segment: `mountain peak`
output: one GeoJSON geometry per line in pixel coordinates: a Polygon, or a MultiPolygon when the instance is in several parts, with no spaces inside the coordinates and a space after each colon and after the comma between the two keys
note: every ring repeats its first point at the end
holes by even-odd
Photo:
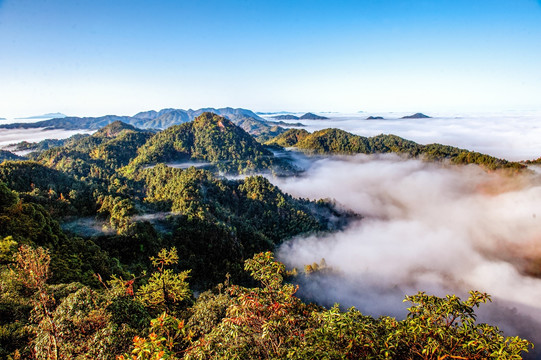
{"type": "Polygon", "coordinates": [[[327,117],[321,116],[308,112],[300,117],[300,119],[313,120],[321,120],[328,119],[327,117]]]}
{"type": "Polygon", "coordinates": [[[415,113],[415,114],[407,116],[403,116],[402,119],[416,119],[431,118],[431,117],[426,115],[422,113],[415,113]]]}
{"type": "Polygon", "coordinates": [[[120,133],[123,131],[128,130],[134,131],[138,130],[137,128],[133,126],[118,120],[117,120],[105,126],[99,130],[94,134],[95,136],[106,137],[110,138],[115,137],[120,133]]]}

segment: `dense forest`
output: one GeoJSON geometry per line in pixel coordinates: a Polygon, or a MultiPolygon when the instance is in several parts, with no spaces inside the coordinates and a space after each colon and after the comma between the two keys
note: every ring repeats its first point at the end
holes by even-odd
{"type": "Polygon", "coordinates": [[[283,147],[293,147],[306,152],[318,154],[364,154],[387,153],[396,153],[411,157],[419,157],[431,161],[438,161],[447,160],[454,164],[476,164],[490,170],[503,169],[521,170],[526,166],[519,163],[496,158],[491,156],[454,147],[440,144],[421,145],[394,135],[380,135],[372,137],[366,137],[355,135],[339,129],[326,129],[310,133],[303,129],[291,129],[265,142],[269,145],[277,145],[283,147]]]}
{"type": "MultiPolygon", "coordinates": [[[[0,165],[0,358],[13,359],[282,359],[286,358],[359,359],[518,359],[533,346],[525,339],[504,336],[496,327],[476,322],[475,309],[491,300],[489,295],[473,291],[466,300],[450,295],[441,298],[422,293],[406,296],[409,312],[405,319],[366,316],[355,309],[325,308],[296,297],[295,277],[316,277],[328,270],[323,262],[288,271],[271,253],[278,244],[297,235],[337,231],[358,215],[342,209],[329,200],[297,199],[285,193],[257,173],[279,169],[294,172],[296,166],[274,155],[271,147],[264,145],[226,118],[210,113],[203,113],[192,121],[157,132],[144,130],[116,121],[90,135],[73,137],[67,140],[19,144],[20,149],[33,150],[25,159],[5,157],[0,165]],[[166,163],[190,161],[209,164],[204,168],[175,168],[166,163]]],[[[479,163],[490,169],[501,167],[521,168],[515,164],[441,145],[422,146],[391,135],[366,139],[334,129],[310,134],[303,130],[290,130],[268,142],[274,146],[296,147],[322,154],[395,152],[458,163],[479,163]]]]}

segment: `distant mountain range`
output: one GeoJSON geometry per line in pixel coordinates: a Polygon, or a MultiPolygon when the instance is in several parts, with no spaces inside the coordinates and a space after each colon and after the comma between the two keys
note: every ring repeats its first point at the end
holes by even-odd
{"type": "Polygon", "coordinates": [[[0,125],[0,128],[12,129],[31,128],[62,129],[69,130],[96,130],[116,121],[121,121],[132,125],[142,129],[165,129],[171,126],[189,122],[205,112],[210,112],[225,117],[252,135],[272,137],[284,131],[284,129],[277,126],[276,124],[270,123],[250,110],[239,108],[228,108],[204,108],[196,110],[191,109],[187,110],[170,108],[157,111],[152,110],[137,113],[133,116],[126,116],[108,115],[100,117],[65,117],[65,115],[48,120],[39,121],[32,123],[17,123],[0,125]]]}
{"type": "Polygon", "coordinates": [[[272,116],[273,119],[282,120],[319,120],[328,119],[327,117],[321,116],[309,112],[299,117],[294,115],[289,114],[272,116]]]}
{"type": "Polygon", "coordinates": [[[44,119],[59,118],[63,118],[67,117],[67,115],[60,113],[56,112],[58,113],[49,113],[41,115],[27,117],[15,118],[18,119],[44,119]]]}
{"type": "Polygon", "coordinates": [[[286,115],[278,115],[270,117],[273,119],[282,120],[297,120],[300,118],[297,116],[289,114],[284,114],[286,115]]]}

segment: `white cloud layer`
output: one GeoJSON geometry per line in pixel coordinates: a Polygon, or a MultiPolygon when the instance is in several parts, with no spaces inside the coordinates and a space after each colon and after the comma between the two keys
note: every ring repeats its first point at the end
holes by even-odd
{"type": "Polygon", "coordinates": [[[294,196],[315,199],[328,197],[336,200],[338,204],[365,216],[338,233],[297,238],[283,244],[278,250],[278,257],[290,267],[302,268],[323,258],[336,272],[326,276],[311,277],[300,287],[304,295],[330,305],[337,301],[346,306],[356,306],[364,312],[374,315],[386,314],[404,316],[406,307],[401,301],[405,295],[423,291],[439,295],[454,293],[464,296],[472,289],[483,291],[493,295],[497,305],[487,305],[486,319],[497,319],[497,324],[508,330],[529,333],[527,322],[541,334],[541,279],[530,275],[541,275],[541,251],[541,174],[533,172],[511,177],[494,173],[488,173],[475,166],[447,166],[415,160],[403,160],[396,156],[360,156],[318,159],[303,177],[292,178],[271,178],[272,182],[294,196]],[[518,309],[519,316],[506,316],[513,308],[518,309]],[[513,322],[523,316],[520,327],[513,322]]]}

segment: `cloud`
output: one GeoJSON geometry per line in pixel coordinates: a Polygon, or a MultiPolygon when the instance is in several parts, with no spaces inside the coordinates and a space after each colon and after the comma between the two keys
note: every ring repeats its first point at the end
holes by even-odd
{"type": "Polygon", "coordinates": [[[423,291],[441,296],[450,293],[467,296],[467,291],[474,289],[490,293],[498,304],[485,306],[492,310],[483,312],[485,319],[496,319],[504,329],[534,336],[516,324],[516,320],[522,317],[541,334],[541,282],[539,265],[541,261],[541,176],[534,172],[512,177],[485,172],[476,166],[450,166],[413,160],[404,160],[395,155],[375,156],[360,155],[351,157],[336,157],[316,160],[305,176],[294,178],[271,178],[273,183],[294,196],[314,199],[328,197],[335,199],[339,204],[364,216],[341,232],[296,238],[286,242],[277,250],[278,258],[291,267],[301,268],[323,258],[336,271],[326,274],[302,278],[301,294],[328,305],[338,302],[345,306],[354,306],[371,315],[405,316],[404,295],[423,291]],[[513,314],[513,310],[521,316],[498,316],[494,314],[513,314]]]}
{"type": "Polygon", "coordinates": [[[91,134],[96,131],[82,130],[48,130],[41,128],[35,129],[0,129],[0,148],[23,141],[36,142],[47,139],[64,139],[76,134],[91,134]]]}

